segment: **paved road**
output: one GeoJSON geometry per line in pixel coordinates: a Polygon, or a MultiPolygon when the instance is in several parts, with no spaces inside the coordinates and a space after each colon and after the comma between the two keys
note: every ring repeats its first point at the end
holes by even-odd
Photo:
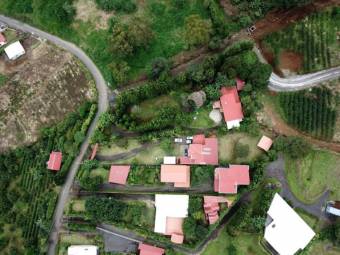
{"type": "Polygon", "coordinates": [[[271,163],[267,166],[266,171],[267,176],[272,177],[278,180],[282,184],[281,191],[281,195],[286,199],[292,203],[293,207],[296,207],[302,209],[310,214],[311,214],[318,218],[323,220],[327,220],[327,215],[324,213],[323,208],[325,205],[329,196],[329,190],[327,190],[319,197],[317,201],[312,204],[307,204],[303,203],[297,199],[291,191],[284,172],[285,164],[283,156],[279,156],[277,160],[271,163]]]}
{"type": "Polygon", "coordinates": [[[65,203],[67,202],[68,196],[76,174],[82,160],[88,148],[90,138],[93,133],[99,118],[100,114],[106,111],[108,107],[108,93],[105,80],[96,66],[92,61],[83,51],[73,44],[65,41],[57,37],[33,27],[16,20],[0,15],[0,21],[8,24],[9,26],[19,30],[33,34],[47,40],[64,49],[70,52],[78,58],[88,69],[91,73],[95,81],[98,93],[98,111],[90,126],[85,139],[81,146],[78,156],[74,160],[70,168],[65,182],[60,193],[53,220],[52,230],[50,236],[48,254],[51,255],[55,254],[56,248],[58,241],[58,236],[62,223],[62,217],[65,203]]]}

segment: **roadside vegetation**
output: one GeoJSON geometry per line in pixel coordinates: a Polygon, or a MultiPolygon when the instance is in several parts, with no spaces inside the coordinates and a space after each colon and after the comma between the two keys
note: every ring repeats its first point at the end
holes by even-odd
{"type": "Polygon", "coordinates": [[[298,62],[302,62],[300,66],[295,70],[299,73],[308,73],[336,66],[340,64],[338,34],[340,27],[340,7],[333,7],[333,8],[323,12],[318,12],[307,17],[303,20],[292,25],[282,30],[269,35],[264,40],[264,47],[274,55],[274,66],[277,68],[289,68],[289,65],[294,65],[298,62]],[[287,57],[287,53],[290,53],[291,59],[288,58],[284,59],[286,53],[287,57]],[[290,63],[283,63],[283,61],[287,61],[290,63]]]}
{"type": "Polygon", "coordinates": [[[39,141],[28,147],[22,147],[15,150],[0,155],[0,167],[2,171],[1,185],[0,220],[1,233],[0,238],[0,242],[2,254],[24,253],[38,254],[42,254],[46,251],[51,224],[52,219],[60,185],[63,183],[69,168],[76,154],[83,139],[95,112],[90,111],[92,103],[84,103],[78,112],[70,114],[64,121],[53,127],[43,129],[39,141]],[[62,151],[63,155],[62,167],[60,171],[54,173],[46,169],[46,163],[52,150],[62,151]]]}
{"type": "Polygon", "coordinates": [[[327,140],[332,140],[334,134],[336,122],[338,105],[337,98],[330,89],[324,88],[312,88],[314,89],[297,92],[283,93],[279,93],[279,102],[284,114],[284,118],[287,122],[289,124],[296,128],[317,138],[327,140]]]}

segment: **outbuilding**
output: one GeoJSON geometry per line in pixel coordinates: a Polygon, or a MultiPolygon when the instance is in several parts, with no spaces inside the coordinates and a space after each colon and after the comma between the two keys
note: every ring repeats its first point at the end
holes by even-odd
{"type": "Polygon", "coordinates": [[[68,255],[98,255],[98,247],[93,245],[72,245],[68,247],[68,255]]]}
{"type": "Polygon", "coordinates": [[[272,139],[270,139],[270,138],[266,136],[262,136],[262,137],[258,143],[257,146],[261,149],[267,152],[271,147],[273,143],[272,139]]]}
{"type": "Polygon", "coordinates": [[[52,151],[50,155],[49,159],[47,163],[47,167],[49,170],[58,171],[59,171],[61,167],[62,157],[62,152],[58,152],[52,151]]]}
{"type": "Polygon", "coordinates": [[[25,54],[25,50],[19,41],[16,41],[5,48],[4,50],[6,54],[10,60],[15,60],[19,58],[21,56],[25,54]]]}
{"type": "Polygon", "coordinates": [[[127,181],[128,175],[130,171],[130,166],[128,165],[112,165],[110,169],[109,178],[109,183],[111,183],[125,185],[127,181]]]}

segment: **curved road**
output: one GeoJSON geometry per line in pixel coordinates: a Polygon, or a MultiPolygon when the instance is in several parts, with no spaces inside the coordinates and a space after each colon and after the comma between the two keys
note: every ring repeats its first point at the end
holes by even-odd
{"type": "Polygon", "coordinates": [[[99,118],[100,114],[106,111],[109,105],[108,100],[108,93],[105,80],[96,66],[92,61],[83,51],[73,44],[65,41],[57,37],[19,21],[0,15],[0,21],[6,23],[11,27],[26,32],[36,35],[51,42],[60,47],[70,52],[78,58],[88,69],[91,73],[95,81],[98,93],[98,111],[90,126],[85,139],[80,148],[79,154],[74,160],[70,168],[65,182],[59,195],[58,203],[57,204],[54,215],[52,228],[49,241],[48,255],[54,255],[58,241],[58,234],[62,224],[62,217],[65,203],[67,202],[68,196],[76,174],[82,160],[89,145],[89,140],[93,133],[99,118]]]}

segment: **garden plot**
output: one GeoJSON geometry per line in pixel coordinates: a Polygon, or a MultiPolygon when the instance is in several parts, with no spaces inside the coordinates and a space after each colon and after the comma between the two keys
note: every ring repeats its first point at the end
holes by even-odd
{"type": "Polygon", "coordinates": [[[339,42],[338,36],[340,29],[340,24],[339,7],[335,7],[326,11],[313,14],[281,31],[271,34],[264,39],[262,45],[274,54],[274,66],[287,75],[294,73],[308,73],[336,66],[340,64],[339,42]]]}
{"type": "MultiPolygon", "coordinates": [[[[67,114],[76,110],[80,105],[83,102],[94,97],[94,83],[91,78],[79,62],[69,53],[45,43],[37,43],[37,41],[31,43],[35,45],[33,49],[29,49],[24,59],[20,61],[18,65],[14,65],[5,61],[3,55],[0,60],[0,73],[5,74],[7,78],[5,83],[0,88],[0,150],[3,150],[31,143],[37,140],[41,128],[49,126],[62,120],[67,114]]],[[[30,38],[27,40],[34,40],[30,38]]]]}

